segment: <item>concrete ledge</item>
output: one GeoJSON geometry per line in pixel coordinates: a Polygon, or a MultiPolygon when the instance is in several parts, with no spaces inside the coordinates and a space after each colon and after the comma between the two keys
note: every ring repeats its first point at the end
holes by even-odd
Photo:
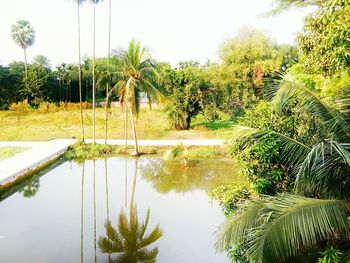
{"type": "Polygon", "coordinates": [[[30,149],[2,161],[0,161],[0,187],[3,187],[7,184],[13,183],[15,181],[20,177],[35,170],[49,162],[57,158],[65,152],[70,145],[74,144],[75,140],[69,139],[59,139],[46,142],[0,142],[0,146],[11,146],[26,147],[30,147],[30,149]]]}

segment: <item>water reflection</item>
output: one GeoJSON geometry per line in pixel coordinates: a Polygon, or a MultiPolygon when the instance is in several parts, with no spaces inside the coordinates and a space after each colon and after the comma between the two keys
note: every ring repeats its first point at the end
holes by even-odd
{"type": "Polygon", "coordinates": [[[23,193],[23,196],[29,198],[35,196],[39,190],[40,186],[40,182],[39,178],[31,178],[25,185],[23,188],[19,189],[19,192],[23,193]]]}
{"type": "Polygon", "coordinates": [[[192,162],[188,165],[184,166],[180,162],[167,160],[167,161],[157,158],[145,160],[139,169],[146,180],[152,183],[154,187],[158,192],[167,193],[173,190],[180,193],[188,192],[194,189],[202,189],[208,192],[221,185],[226,185],[230,184],[235,180],[239,180],[233,161],[213,160],[209,160],[192,162]]]}
{"type": "Polygon", "coordinates": [[[145,221],[140,222],[138,218],[136,205],[130,205],[129,220],[122,209],[118,218],[118,223],[116,228],[113,227],[110,220],[107,220],[105,224],[106,233],[106,237],[100,237],[98,244],[100,249],[103,253],[110,253],[108,254],[118,253],[110,262],[130,263],[147,262],[151,263],[156,262],[156,258],[158,254],[158,248],[156,247],[149,249],[148,247],[157,240],[162,237],[162,231],[158,224],[148,235],[146,232],[148,226],[150,214],[149,208],[146,215],[145,221]]]}
{"type": "Polygon", "coordinates": [[[189,191],[198,188],[206,191],[216,184],[231,182],[233,175],[228,175],[228,171],[232,171],[232,162],[218,161],[205,164],[200,162],[188,167],[181,167],[180,163],[172,162],[165,163],[157,158],[114,158],[76,162],[62,162],[52,168],[0,194],[0,210],[2,217],[0,228],[0,246],[1,262],[82,262],[164,262],[168,263],[187,262],[227,262],[225,255],[216,255],[212,247],[215,241],[213,233],[223,219],[220,208],[208,202],[207,196],[204,191],[189,191]],[[169,194],[159,194],[159,188],[165,192],[176,190],[169,194]],[[56,236],[56,242],[50,242],[52,235],[56,236]],[[27,194],[34,197],[29,199],[22,197],[27,194]],[[15,253],[19,249],[27,253],[15,253]],[[167,233],[164,237],[161,228],[167,233]],[[60,251],[65,251],[63,256],[60,251]]]}
{"type": "MultiPolygon", "coordinates": [[[[134,159],[134,174],[129,211],[129,219],[122,208],[118,217],[118,223],[116,228],[113,227],[111,221],[109,220],[108,201],[108,175],[105,162],[106,187],[107,217],[105,225],[106,235],[105,237],[100,237],[98,244],[102,253],[109,253],[109,262],[131,263],[146,262],[152,263],[155,262],[158,254],[158,248],[156,247],[149,249],[148,247],[162,237],[163,233],[158,224],[149,234],[146,234],[150,216],[150,209],[148,209],[145,220],[140,223],[137,212],[137,205],[134,204],[136,188],[138,165],[138,159],[134,159]],[[118,253],[112,260],[110,255],[115,253],[118,253]]],[[[127,162],[125,162],[126,167],[125,171],[125,205],[127,205],[127,162]]]]}

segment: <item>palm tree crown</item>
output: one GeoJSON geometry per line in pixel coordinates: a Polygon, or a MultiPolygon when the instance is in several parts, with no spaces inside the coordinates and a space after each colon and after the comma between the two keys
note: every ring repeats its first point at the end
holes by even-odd
{"type": "Polygon", "coordinates": [[[25,20],[18,20],[15,24],[11,26],[11,34],[12,38],[22,49],[26,49],[30,46],[33,45],[35,38],[35,32],[33,28],[29,22],[25,20]]]}
{"type": "Polygon", "coordinates": [[[49,72],[51,70],[51,66],[50,61],[47,56],[42,55],[38,55],[33,58],[33,65],[40,71],[45,72],[49,72]]]}

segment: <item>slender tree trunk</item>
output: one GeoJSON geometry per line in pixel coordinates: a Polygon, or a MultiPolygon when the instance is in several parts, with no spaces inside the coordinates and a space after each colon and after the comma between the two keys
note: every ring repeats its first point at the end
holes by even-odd
{"type": "Polygon", "coordinates": [[[125,151],[127,150],[128,142],[128,111],[127,102],[125,105],[125,151]]]}
{"type": "Polygon", "coordinates": [[[109,0],[109,25],[108,44],[108,58],[107,73],[107,77],[106,96],[106,107],[105,126],[105,144],[107,144],[108,132],[108,111],[109,93],[109,83],[110,77],[109,79],[110,65],[110,53],[111,35],[111,0],[109,0]]]}
{"type": "Polygon", "coordinates": [[[78,2],[77,6],[78,32],[78,52],[79,60],[78,67],[79,73],[78,71],[79,79],[79,92],[80,106],[80,110],[81,124],[82,138],[83,142],[85,142],[84,125],[83,113],[82,104],[82,83],[81,64],[81,52],[80,33],[80,5],[78,2]]]}
{"type": "Polygon", "coordinates": [[[24,62],[25,68],[25,75],[26,79],[28,76],[27,61],[27,57],[26,50],[24,47],[23,51],[24,49],[24,54],[25,64],[24,62]]]}
{"type": "Polygon", "coordinates": [[[136,130],[135,117],[133,115],[132,109],[130,109],[130,116],[132,127],[133,136],[134,140],[134,150],[133,155],[139,155],[138,148],[137,137],[136,130]]]}
{"type": "Polygon", "coordinates": [[[95,95],[96,89],[95,84],[95,61],[95,33],[96,25],[95,21],[96,17],[96,5],[94,2],[93,7],[93,56],[92,75],[93,79],[92,96],[93,101],[92,110],[92,116],[93,134],[93,144],[95,144],[95,95]]]}

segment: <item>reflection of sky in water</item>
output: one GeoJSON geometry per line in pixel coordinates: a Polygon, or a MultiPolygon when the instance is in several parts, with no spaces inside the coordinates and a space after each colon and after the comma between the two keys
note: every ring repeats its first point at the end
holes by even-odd
{"type": "MultiPolygon", "coordinates": [[[[233,163],[224,161],[206,161],[200,162],[193,167],[182,168],[174,163],[168,165],[157,159],[141,158],[138,163],[139,167],[136,179],[135,192],[135,202],[137,206],[139,220],[144,221],[147,211],[150,207],[150,218],[148,231],[153,230],[158,223],[164,233],[163,237],[148,247],[151,249],[156,246],[160,249],[156,262],[176,263],[197,262],[228,262],[225,255],[215,254],[213,247],[215,240],[214,233],[219,225],[224,219],[220,207],[214,203],[209,202],[206,192],[219,184],[235,180],[231,168],[228,176],[227,171],[233,163]]],[[[0,262],[80,262],[81,248],[81,208],[82,166],[72,162],[65,162],[40,178],[40,183],[36,182],[32,183],[31,193],[36,192],[30,197],[23,197],[24,192],[17,192],[0,203],[0,262]]],[[[109,158],[106,163],[108,168],[108,195],[109,213],[112,225],[116,226],[119,213],[122,208],[128,214],[128,205],[125,209],[125,200],[129,204],[131,199],[134,180],[135,159],[109,158]]],[[[94,262],[94,186],[93,161],[85,161],[84,185],[83,240],[83,254],[85,262],[94,262]]],[[[105,165],[105,160],[96,160],[95,165],[96,219],[96,237],[105,236],[104,223],[107,217],[107,203],[105,165]]],[[[101,253],[97,247],[97,262],[107,262],[107,256],[101,253]]]]}

